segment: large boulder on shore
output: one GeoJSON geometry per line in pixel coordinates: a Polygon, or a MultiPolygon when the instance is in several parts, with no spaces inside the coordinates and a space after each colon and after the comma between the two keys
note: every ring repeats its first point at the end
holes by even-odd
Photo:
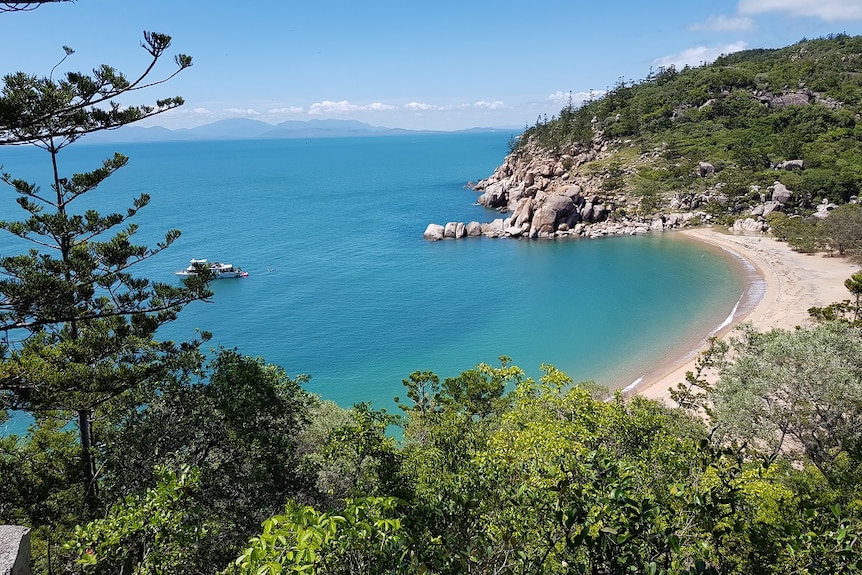
{"type": "Polygon", "coordinates": [[[444,239],[444,227],[441,225],[432,223],[428,225],[423,235],[424,239],[431,241],[436,241],[444,239]]]}
{"type": "Polygon", "coordinates": [[[557,229],[557,225],[561,220],[566,222],[566,218],[574,209],[574,203],[571,197],[563,195],[548,195],[540,207],[534,212],[531,224],[530,235],[532,237],[539,235],[552,235],[557,229]]]}
{"type": "Polygon", "coordinates": [[[781,211],[781,203],[777,201],[770,201],[764,203],[762,212],[760,215],[764,218],[773,212],[777,211],[781,211]]]}
{"type": "Polygon", "coordinates": [[[481,224],[477,221],[470,221],[466,226],[466,233],[468,237],[478,237],[482,235],[482,229],[481,224]]]}
{"type": "Polygon", "coordinates": [[[765,226],[764,222],[750,218],[743,219],[740,219],[735,221],[731,229],[736,232],[760,232],[764,231],[765,226]]]}
{"type": "Polygon", "coordinates": [[[479,204],[492,209],[506,206],[508,201],[507,187],[505,182],[498,182],[487,187],[484,193],[480,195],[477,201],[479,204]]]}
{"type": "Polygon", "coordinates": [[[504,230],[507,226],[505,222],[508,221],[501,218],[498,218],[489,223],[481,224],[482,234],[487,237],[494,238],[498,238],[504,236],[504,230]]]}
{"type": "Polygon", "coordinates": [[[445,238],[460,239],[466,236],[466,226],[461,222],[448,222],[445,226],[443,236],[445,238]]]}
{"type": "Polygon", "coordinates": [[[520,227],[525,223],[529,223],[531,220],[533,215],[532,202],[532,198],[526,197],[520,200],[514,210],[511,217],[514,226],[520,227]]]}

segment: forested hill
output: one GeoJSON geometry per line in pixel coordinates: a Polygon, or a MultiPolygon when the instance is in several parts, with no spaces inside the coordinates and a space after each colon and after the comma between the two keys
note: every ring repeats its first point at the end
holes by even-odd
{"type": "Polygon", "coordinates": [[[752,186],[765,187],[776,181],[776,166],[787,160],[802,160],[803,169],[781,174],[782,184],[795,192],[789,210],[806,211],[824,199],[842,204],[859,194],[862,178],[862,37],[841,34],[814,40],[804,40],[786,48],[748,50],[724,56],[702,67],[662,68],[638,82],[621,81],[601,97],[577,107],[568,104],[557,117],[537,121],[514,146],[515,153],[531,144],[557,155],[576,154],[601,138],[612,154],[611,160],[592,167],[594,173],[603,169],[606,176],[616,176],[615,185],[642,194],[687,190],[697,191],[719,184],[731,210],[742,211],[756,201],[752,186]],[[696,176],[701,161],[712,163],[717,181],[704,181],[696,176]]]}

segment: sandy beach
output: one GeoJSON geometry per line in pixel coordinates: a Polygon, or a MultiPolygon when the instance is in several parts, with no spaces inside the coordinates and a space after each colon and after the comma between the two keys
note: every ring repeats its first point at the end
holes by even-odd
{"type": "MultiPolygon", "coordinates": [[[[736,315],[731,322],[714,335],[723,338],[729,337],[739,322],[749,322],[761,332],[774,328],[792,329],[796,326],[812,325],[806,310],[813,306],[821,306],[851,298],[843,282],[861,268],[840,257],[830,257],[824,254],[803,254],[795,252],[786,244],[768,236],[754,235],[734,235],[721,228],[700,228],[679,232],[687,237],[713,245],[747,261],[755,268],[765,283],[765,290],[759,302],[749,311],[736,315]]],[[[689,351],[675,362],[661,366],[643,379],[632,391],[645,397],[669,402],[669,389],[684,381],[686,372],[694,370],[697,354],[689,351]]],[[[697,349],[703,349],[707,344],[703,340],[697,349]]]]}

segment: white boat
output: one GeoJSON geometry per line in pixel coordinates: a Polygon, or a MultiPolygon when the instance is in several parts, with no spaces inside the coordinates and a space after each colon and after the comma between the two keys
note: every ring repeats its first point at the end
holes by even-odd
{"type": "Polygon", "coordinates": [[[247,277],[248,273],[239,268],[232,265],[233,264],[219,262],[209,263],[207,259],[192,259],[189,266],[183,270],[174,273],[178,276],[189,276],[196,275],[201,267],[209,269],[212,275],[212,279],[236,278],[241,277],[247,277]]]}

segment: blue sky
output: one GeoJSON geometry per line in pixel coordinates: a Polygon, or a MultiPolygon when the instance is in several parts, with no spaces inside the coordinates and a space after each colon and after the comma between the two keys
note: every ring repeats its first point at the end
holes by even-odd
{"type": "MultiPolygon", "coordinates": [[[[143,29],[172,35],[172,52],[192,54],[195,65],[168,83],[137,95],[135,103],[147,103],[161,97],[182,95],[187,103],[182,107],[146,122],[171,128],[190,127],[230,117],[249,117],[270,123],[327,118],[354,119],[380,126],[448,130],[476,127],[521,127],[560,110],[570,93],[575,101],[613,86],[619,79],[636,80],[645,77],[652,67],[707,63],[720,54],[748,48],[774,48],[831,33],[862,34],[862,0],[664,0],[644,1],[512,0],[360,1],[297,2],[264,0],[256,2],[81,0],[43,7],[29,13],[0,13],[0,72],[24,71],[45,76],[62,56],[64,44],[77,51],[63,66],[62,70],[86,70],[107,63],[132,76],[146,64],[146,53],[139,47],[143,29]]],[[[168,60],[161,71],[168,74],[173,63],[168,60]]]]}

